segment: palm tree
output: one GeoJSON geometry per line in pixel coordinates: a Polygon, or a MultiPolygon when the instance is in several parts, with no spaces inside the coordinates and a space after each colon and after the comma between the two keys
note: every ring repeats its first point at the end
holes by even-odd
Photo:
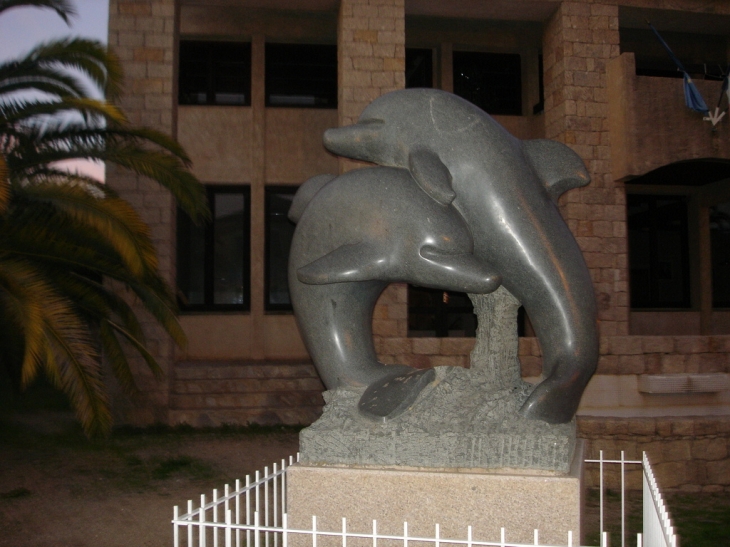
{"type": "MultiPolygon", "coordinates": [[[[25,388],[42,372],[67,395],[88,435],[109,432],[112,423],[101,368],[101,357],[106,358],[120,384],[132,393],[136,389],[125,350],[137,351],[156,375],[162,372],[146,346],[143,330],[128,299],[119,295],[120,285],[141,304],[180,346],[186,341],[176,317],[176,300],[167,282],[158,274],[156,253],[148,228],[132,207],[104,184],[88,176],[63,170],[58,161],[80,159],[110,162],[150,178],[170,190],[182,209],[194,219],[203,220],[208,214],[203,187],[188,170],[190,162],[183,149],[172,138],[151,129],[131,127],[114,101],[120,93],[121,73],[119,62],[103,44],[75,37],[41,44],[21,58],[0,64],[0,362],[15,375],[19,384],[25,388]],[[94,99],[86,90],[81,74],[91,81],[105,99],[94,99]]],[[[75,13],[68,0],[0,0],[0,12],[22,5],[53,9],[66,21],[75,13]]]]}

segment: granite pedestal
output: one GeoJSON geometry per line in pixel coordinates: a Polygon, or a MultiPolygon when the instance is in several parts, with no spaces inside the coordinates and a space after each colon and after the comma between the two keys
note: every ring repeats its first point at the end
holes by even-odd
{"type": "MultiPolygon", "coordinates": [[[[519,469],[426,469],[422,468],[296,464],[288,469],[287,500],[290,528],[311,529],[313,515],[317,516],[317,530],[341,532],[343,516],[347,518],[347,532],[372,533],[372,520],[377,520],[377,534],[403,535],[403,521],[408,522],[408,537],[434,537],[436,523],[440,524],[440,538],[467,540],[467,526],[471,524],[473,540],[500,541],[500,528],[505,527],[507,542],[534,543],[534,529],[539,529],[539,544],[567,544],[568,531],[572,531],[574,544],[579,544],[581,525],[583,448],[579,441],[569,473],[519,469]]],[[[312,545],[311,536],[294,534],[288,538],[293,547],[312,545]]],[[[317,547],[331,547],[342,545],[342,538],[318,536],[317,547]]],[[[372,539],[347,538],[348,547],[373,546],[372,539]]],[[[378,540],[378,546],[385,547],[403,545],[402,541],[378,540]]]]}

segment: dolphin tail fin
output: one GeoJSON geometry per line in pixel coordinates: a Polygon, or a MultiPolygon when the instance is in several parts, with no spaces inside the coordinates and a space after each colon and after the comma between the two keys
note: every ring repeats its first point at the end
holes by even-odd
{"type": "Polygon", "coordinates": [[[437,154],[424,148],[416,148],[410,152],[408,160],[410,173],[421,188],[434,200],[443,205],[449,205],[455,199],[456,194],[452,187],[452,177],[448,168],[441,160],[437,154]]]}
{"type": "Polygon", "coordinates": [[[322,174],[312,177],[307,180],[300,186],[295,195],[291,206],[288,213],[288,217],[292,222],[297,223],[301,217],[307,205],[318,191],[337,176],[330,174],[322,174]]]}
{"type": "Polygon", "coordinates": [[[590,181],[590,177],[583,161],[571,148],[560,142],[544,139],[522,141],[524,151],[532,167],[545,186],[552,199],[556,201],[565,192],[570,189],[587,185],[590,181]]]}

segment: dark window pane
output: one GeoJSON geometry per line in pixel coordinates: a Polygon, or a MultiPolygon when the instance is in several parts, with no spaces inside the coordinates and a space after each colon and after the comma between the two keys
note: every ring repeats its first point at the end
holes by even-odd
{"type": "Polygon", "coordinates": [[[325,108],[337,108],[337,51],[335,45],[287,44],[266,44],[266,70],[265,81],[267,106],[325,108]]]}
{"type": "Polygon", "coordinates": [[[245,206],[245,196],[241,193],[225,193],[214,195],[214,289],[213,304],[245,305],[244,296],[244,277],[243,272],[244,262],[243,251],[245,243],[244,236],[245,206]]]}
{"type": "Polygon", "coordinates": [[[681,196],[638,195],[630,193],[627,197],[627,211],[629,250],[631,304],[633,308],[643,308],[690,307],[689,285],[688,234],[687,197],[681,196]]]}
{"type": "Polygon", "coordinates": [[[504,54],[477,52],[453,52],[453,69],[454,93],[476,105],[491,114],[502,115],[522,115],[521,69],[520,56],[516,54],[504,54]]]}
{"type": "Polygon", "coordinates": [[[249,43],[193,41],[180,41],[179,104],[194,104],[233,105],[244,106],[250,104],[251,59],[251,48],[249,43]]]}
{"type": "Polygon", "coordinates": [[[249,188],[242,186],[210,186],[206,187],[213,221],[201,226],[195,226],[183,212],[178,209],[177,254],[177,278],[178,294],[182,309],[187,310],[243,310],[249,308],[249,221],[250,215],[249,188]]]}
{"type": "Polygon", "coordinates": [[[295,226],[287,217],[294,195],[299,187],[268,187],[266,193],[266,310],[292,310],[288,282],[288,260],[290,248],[295,226]]]}
{"type": "Polygon", "coordinates": [[[726,202],[711,208],[710,213],[712,272],[713,307],[730,308],[730,202],[726,202]]]}
{"type": "Polygon", "coordinates": [[[405,57],[406,67],[406,88],[433,88],[433,53],[431,49],[421,49],[407,48],[405,57]]]}
{"type": "Polygon", "coordinates": [[[187,215],[180,213],[178,217],[178,230],[177,234],[178,248],[177,278],[178,294],[183,305],[200,305],[204,303],[205,288],[204,284],[205,274],[204,270],[205,250],[205,230],[203,226],[196,226],[187,215]]]}
{"type": "Polygon", "coordinates": [[[477,319],[473,311],[473,307],[467,295],[463,293],[417,287],[409,285],[408,302],[408,312],[409,336],[444,337],[474,337],[476,333],[477,319]]]}

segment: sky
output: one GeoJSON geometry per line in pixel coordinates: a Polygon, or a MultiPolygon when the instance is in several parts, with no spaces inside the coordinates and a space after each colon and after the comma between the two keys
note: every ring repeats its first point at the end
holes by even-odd
{"type": "MultiPolygon", "coordinates": [[[[4,61],[27,53],[36,44],[53,39],[71,36],[81,36],[107,42],[108,15],[108,0],[73,0],[78,15],[72,18],[69,26],[53,10],[25,7],[12,8],[0,14],[0,61],[4,61]]],[[[104,166],[84,162],[85,164],[73,164],[67,167],[72,170],[77,169],[103,180],[104,166]]]]}

